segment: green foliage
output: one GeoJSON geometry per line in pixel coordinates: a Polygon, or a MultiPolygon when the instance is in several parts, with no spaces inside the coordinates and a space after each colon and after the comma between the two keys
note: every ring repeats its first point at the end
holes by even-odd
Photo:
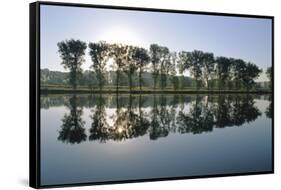
{"type": "Polygon", "coordinates": [[[150,51],[149,51],[152,67],[153,81],[153,86],[155,90],[157,82],[157,81],[159,74],[159,72],[160,68],[159,68],[161,56],[161,47],[159,45],[155,44],[151,44],[150,47],[150,51]]]}
{"type": "Polygon", "coordinates": [[[255,83],[254,81],[259,75],[259,74],[263,71],[260,69],[255,65],[249,62],[248,64],[247,62],[245,73],[243,77],[243,82],[247,90],[248,90],[254,87],[255,83]]]}
{"type": "Polygon", "coordinates": [[[217,57],[216,60],[217,67],[216,68],[216,74],[218,79],[219,85],[218,85],[220,90],[223,88],[221,87],[225,87],[228,80],[231,80],[231,74],[230,76],[232,62],[230,58],[224,57],[217,57]]]}
{"type": "Polygon", "coordinates": [[[210,80],[214,77],[215,61],[213,53],[204,53],[203,57],[202,66],[203,72],[202,70],[203,75],[203,79],[206,84],[208,90],[209,88],[209,80],[210,80]]]}
{"type": "MultiPolygon", "coordinates": [[[[41,79],[41,84],[45,85],[68,84],[75,90],[77,85],[86,86],[91,89],[99,88],[100,92],[104,88],[116,88],[117,93],[121,89],[129,87],[130,91],[135,90],[137,84],[140,91],[143,91],[142,87],[149,88],[153,88],[155,92],[159,86],[162,91],[169,89],[191,89],[193,88],[205,90],[241,90],[262,89],[262,86],[268,85],[254,82],[262,71],[257,66],[252,63],[247,63],[241,59],[230,58],[221,56],[215,58],[213,53],[196,50],[190,52],[182,51],[178,53],[170,51],[167,47],[156,44],[151,44],[148,50],[140,47],[121,44],[108,44],[105,42],[89,43],[88,46],[92,64],[89,69],[83,72],[81,66],[85,60],[84,59],[85,51],[87,47],[84,41],[70,39],[58,43],[59,52],[62,60],[61,63],[68,72],[67,73],[53,72],[46,70],[42,70],[41,79]],[[186,72],[189,72],[192,78],[184,76],[186,72]],[[112,62],[110,71],[108,69],[108,62],[112,62]]],[[[272,73],[270,66],[266,72],[268,77],[272,82],[272,73]]]]}
{"type": "Polygon", "coordinates": [[[232,59],[232,65],[233,79],[235,83],[235,88],[237,89],[241,89],[243,84],[244,79],[243,79],[246,72],[246,65],[245,61],[244,61],[241,59],[232,59]]]}
{"type": "Polygon", "coordinates": [[[82,71],[81,66],[84,61],[84,57],[86,48],[87,48],[86,43],[79,40],[76,40],[72,39],[70,40],[62,41],[57,44],[59,49],[58,51],[62,60],[61,64],[63,65],[65,69],[69,69],[70,70],[69,77],[69,83],[74,87],[72,88],[76,89],[77,83],[77,79],[80,75],[82,71]]]}
{"type": "Polygon", "coordinates": [[[94,69],[95,75],[99,84],[99,88],[101,91],[106,81],[105,73],[106,71],[106,65],[109,58],[109,45],[104,42],[100,42],[98,43],[89,43],[89,49],[90,49],[89,53],[91,57],[91,59],[93,63],[91,67],[94,69]]]}
{"type": "Polygon", "coordinates": [[[266,74],[270,82],[270,88],[272,88],[272,67],[268,67],[266,71],[266,74]]]}
{"type": "Polygon", "coordinates": [[[133,59],[135,63],[137,68],[138,68],[139,78],[139,89],[142,90],[142,82],[143,84],[142,78],[142,74],[145,66],[149,63],[150,59],[150,58],[146,49],[142,48],[136,48],[132,56],[133,59]]]}

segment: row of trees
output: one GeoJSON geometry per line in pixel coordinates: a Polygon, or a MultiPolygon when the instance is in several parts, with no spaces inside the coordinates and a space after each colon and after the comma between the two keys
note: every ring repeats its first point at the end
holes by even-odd
{"type": "MultiPolygon", "coordinates": [[[[144,109],[145,101],[143,95],[134,96],[130,95],[123,99],[115,95],[115,111],[112,117],[112,123],[107,120],[108,116],[106,111],[109,107],[106,104],[108,98],[100,94],[90,99],[95,101],[95,106],[92,107],[90,117],[91,122],[89,130],[89,141],[93,140],[103,142],[110,140],[119,141],[134,138],[148,134],[151,140],[155,140],[159,138],[168,136],[171,133],[185,133],[200,134],[206,132],[211,132],[214,128],[237,127],[254,121],[262,114],[257,106],[255,105],[254,96],[250,95],[244,96],[239,95],[235,96],[227,95],[228,96],[220,95],[217,97],[207,96],[196,96],[191,99],[180,100],[180,97],[176,95],[169,99],[166,95],[153,96],[153,100],[150,105],[150,109],[144,109]],[[188,103],[191,108],[187,111],[184,107],[188,103]]],[[[70,111],[65,114],[62,120],[62,124],[59,133],[58,140],[71,143],[79,143],[87,140],[85,122],[82,118],[83,114],[83,103],[79,102],[79,98],[73,95],[66,104],[70,111]]],[[[267,117],[271,118],[271,102],[265,113],[267,117]]],[[[88,106],[90,102],[83,102],[88,106]]]]}
{"type": "MultiPolygon", "coordinates": [[[[169,79],[173,85],[174,89],[184,88],[184,74],[187,70],[193,78],[196,84],[196,89],[203,87],[208,89],[218,87],[219,90],[224,89],[237,89],[235,90],[245,89],[249,90],[254,87],[256,79],[262,71],[255,64],[239,59],[224,57],[215,57],[213,53],[205,52],[197,50],[190,52],[182,51],[178,53],[172,52],[166,47],[155,44],[151,44],[149,50],[139,47],[121,44],[109,44],[105,42],[88,43],[89,52],[92,62],[91,69],[98,82],[99,90],[102,90],[106,81],[106,73],[108,69],[108,63],[112,60],[116,74],[116,91],[118,92],[120,84],[120,77],[121,73],[125,73],[128,78],[129,84],[130,91],[134,86],[132,78],[136,73],[138,76],[138,82],[139,90],[142,91],[143,81],[142,74],[146,71],[151,72],[153,77],[153,86],[154,90],[159,86],[163,91],[167,86],[167,80],[169,79]]],[[[81,66],[85,61],[84,56],[87,48],[87,44],[79,40],[72,39],[64,41],[58,43],[59,52],[65,69],[69,69],[69,82],[75,90],[77,87],[77,79],[82,71],[81,66]]]]}

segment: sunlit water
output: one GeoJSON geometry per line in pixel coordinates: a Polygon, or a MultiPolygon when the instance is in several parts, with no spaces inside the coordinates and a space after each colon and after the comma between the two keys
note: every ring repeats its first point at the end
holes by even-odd
{"type": "Polygon", "coordinates": [[[41,185],[47,185],[92,182],[172,177],[238,173],[272,171],[272,145],[271,96],[246,95],[128,95],[82,95],[41,95],[41,185]]]}

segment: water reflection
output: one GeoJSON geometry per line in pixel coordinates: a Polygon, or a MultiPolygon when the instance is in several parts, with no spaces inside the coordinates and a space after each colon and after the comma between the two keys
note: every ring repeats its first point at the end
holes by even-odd
{"type": "Polygon", "coordinates": [[[269,96],[268,99],[269,103],[270,102],[268,107],[267,108],[265,112],[266,116],[271,119],[272,117],[272,108],[273,110],[272,105],[272,96],[269,96]]]}
{"type": "Polygon", "coordinates": [[[69,100],[69,104],[67,104],[68,109],[69,107],[70,113],[66,113],[62,119],[62,124],[61,129],[59,132],[58,140],[60,140],[63,142],[75,144],[73,143],[81,143],[81,142],[86,140],[85,128],[84,127],[85,122],[83,121],[81,117],[83,112],[81,107],[77,106],[77,99],[76,95],[73,95],[69,100]]]}
{"type": "MultiPolygon", "coordinates": [[[[97,141],[104,143],[110,140],[117,141],[122,141],[134,138],[148,134],[150,140],[156,140],[162,137],[166,137],[171,133],[185,134],[183,133],[200,134],[206,132],[212,132],[214,128],[236,127],[241,126],[245,123],[249,123],[254,121],[262,114],[254,102],[258,95],[214,95],[210,96],[206,95],[195,95],[191,96],[181,95],[166,95],[162,94],[146,95],[105,95],[99,94],[97,95],[83,95],[79,96],[73,95],[56,98],[46,97],[41,97],[41,107],[47,109],[55,105],[64,105],[68,110],[61,120],[62,124],[58,136],[58,140],[67,143],[80,143],[87,140],[87,135],[89,141],[97,141]],[[85,122],[82,118],[83,112],[83,107],[91,109],[90,114],[86,120],[90,120],[90,126],[86,131],[85,122]]],[[[265,112],[266,116],[271,118],[271,103],[265,112]]]]}

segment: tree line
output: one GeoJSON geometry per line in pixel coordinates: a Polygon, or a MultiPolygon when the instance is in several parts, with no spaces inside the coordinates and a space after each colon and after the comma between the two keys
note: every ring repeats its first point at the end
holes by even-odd
{"type": "MultiPolygon", "coordinates": [[[[184,51],[176,52],[170,51],[168,47],[157,45],[159,44],[151,44],[149,49],[123,44],[110,44],[103,41],[95,43],[90,42],[89,44],[79,40],[70,39],[58,43],[58,51],[62,60],[61,64],[69,71],[69,83],[76,91],[78,79],[82,72],[81,66],[85,61],[85,53],[88,46],[92,63],[90,68],[98,82],[98,87],[100,91],[103,89],[107,79],[106,76],[109,60],[114,63],[114,69],[116,73],[116,82],[115,87],[117,92],[119,91],[121,74],[125,74],[128,79],[129,86],[129,90],[132,91],[134,86],[132,78],[136,75],[138,79],[138,87],[141,92],[143,88],[143,72],[148,71],[152,72],[153,82],[153,90],[159,88],[163,91],[166,87],[169,79],[174,89],[184,89],[184,74],[188,71],[195,82],[196,91],[200,88],[212,89],[216,88],[220,90],[252,90],[255,86],[255,81],[262,71],[256,64],[239,59],[220,56],[216,58],[213,53],[196,50],[190,52],[184,51]]],[[[272,81],[271,66],[266,72],[269,79],[272,81]]]]}

